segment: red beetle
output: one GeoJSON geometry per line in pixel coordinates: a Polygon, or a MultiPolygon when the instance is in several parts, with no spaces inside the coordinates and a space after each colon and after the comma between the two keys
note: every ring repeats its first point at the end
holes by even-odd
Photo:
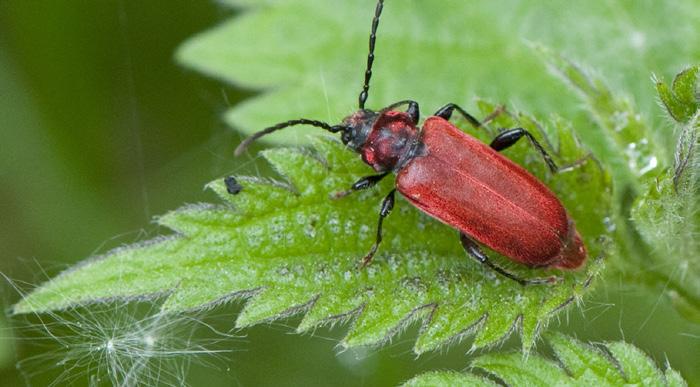
{"type": "Polygon", "coordinates": [[[399,191],[409,202],[427,214],[460,231],[462,246],[474,259],[522,285],[552,282],[554,277],[522,279],[492,263],[480,248],[477,242],[515,261],[530,267],[573,269],[580,267],[586,259],[586,249],[571,219],[556,196],[542,183],[527,171],[498,152],[509,147],[523,137],[527,137],[554,173],[558,167],[544,149],[529,132],[521,127],[503,131],[488,145],[461,131],[448,121],[455,109],[474,127],[480,127],[481,123],[456,104],[447,104],[426,120],[419,130],[419,105],[413,100],[400,101],[376,112],[364,108],[368,94],[378,24],[384,1],[379,0],[372,23],[364,85],[359,96],[359,110],[346,118],[338,126],[307,119],[290,120],[265,129],[244,140],[234,152],[239,156],[256,138],[293,125],[309,125],[322,128],[333,133],[342,132],[342,142],[362,156],[363,161],[380,174],[363,177],[348,190],[338,193],[337,197],[371,187],[392,172],[397,175],[396,186],[383,200],[379,216],[376,241],[362,262],[362,267],[370,262],[382,240],[382,221],[393,209],[395,190],[399,191]],[[401,105],[408,105],[405,112],[393,110],[401,105]]]}

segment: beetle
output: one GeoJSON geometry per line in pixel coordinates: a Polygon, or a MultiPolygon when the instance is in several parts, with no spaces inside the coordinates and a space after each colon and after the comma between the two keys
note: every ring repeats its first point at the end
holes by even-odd
{"type": "Polygon", "coordinates": [[[412,100],[402,100],[377,111],[365,108],[371,78],[377,30],[384,3],[378,0],[372,21],[364,82],[358,99],[359,109],[336,125],[304,118],[286,121],[264,129],[243,140],[234,152],[238,156],[254,141],[267,134],[295,125],[307,125],[321,128],[332,133],[340,133],[342,142],[350,149],[360,154],[363,161],[378,173],[362,177],[347,190],[337,193],[336,198],[372,187],[393,172],[396,176],[395,187],[385,196],[380,207],[375,243],[361,262],[361,268],[370,263],[382,240],[382,224],[393,208],[397,190],[413,205],[425,213],[459,231],[461,243],[468,255],[497,272],[523,285],[555,282],[557,277],[523,279],[493,263],[479,245],[485,246],[511,260],[532,268],[576,269],[585,262],[587,254],[585,246],[572,220],[554,193],[525,169],[499,153],[526,137],[553,173],[558,171],[557,165],[532,134],[521,127],[503,131],[487,145],[449,123],[455,111],[476,129],[484,125],[457,104],[447,103],[419,127],[419,104],[412,100]],[[395,110],[406,105],[406,111],[395,110]]]}

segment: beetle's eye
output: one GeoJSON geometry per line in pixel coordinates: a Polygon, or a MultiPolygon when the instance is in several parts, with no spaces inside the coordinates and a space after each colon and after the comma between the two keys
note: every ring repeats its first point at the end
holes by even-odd
{"type": "Polygon", "coordinates": [[[343,132],[341,137],[341,141],[346,145],[353,140],[353,132],[351,128],[348,128],[344,131],[343,132]]]}

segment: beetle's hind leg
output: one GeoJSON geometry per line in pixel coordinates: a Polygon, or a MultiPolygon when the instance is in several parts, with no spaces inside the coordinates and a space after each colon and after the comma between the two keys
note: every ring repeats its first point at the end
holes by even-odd
{"type": "Polygon", "coordinates": [[[514,128],[502,132],[492,140],[490,145],[494,150],[499,151],[506,149],[513,145],[524,136],[528,138],[530,142],[541,155],[552,173],[555,173],[559,172],[559,168],[543,147],[534,137],[530,132],[523,128],[514,128]]]}
{"type": "Polygon", "coordinates": [[[363,268],[369,264],[373,258],[382,240],[382,226],[384,218],[388,216],[393,208],[395,200],[395,193],[396,189],[392,189],[382,202],[379,217],[377,231],[376,240],[374,244],[369,252],[363,259],[360,264],[360,268],[363,268]]]}
{"type": "Polygon", "coordinates": [[[532,285],[556,283],[559,279],[557,277],[537,278],[521,278],[514,274],[509,272],[490,261],[489,257],[482,251],[475,241],[463,233],[460,233],[460,239],[464,249],[470,256],[480,263],[485,265],[504,276],[515,281],[524,286],[527,285],[532,285]]]}

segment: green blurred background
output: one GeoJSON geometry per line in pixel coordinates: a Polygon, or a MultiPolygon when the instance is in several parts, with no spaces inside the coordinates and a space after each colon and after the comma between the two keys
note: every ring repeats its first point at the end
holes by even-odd
{"type": "MultiPolygon", "coordinates": [[[[206,182],[229,173],[260,173],[258,165],[234,161],[231,151],[241,137],[222,124],[221,113],[253,92],[231,88],[177,66],[172,54],[185,39],[233,15],[235,11],[210,1],[44,1],[0,0],[0,188],[0,270],[25,290],[88,256],[158,234],[151,218],[184,203],[214,199],[201,189],[206,182]]],[[[468,343],[416,359],[411,351],[414,326],[385,347],[360,353],[339,353],[336,346],[344,326],[301,336],[291,334],[298,318],[238,332],[246,337],[218,345],[234,351],[194,364],[186,370],[186,381],[193,385],[393,385],[425,370],[466,368],[468,343]]],[[[651,354],[659,365],[667,360],[693,384],[700,384],[698,327],[682,320],[660,295],[607,283],[599,288],[594,299],[581,310],[573,308],[550,326],[574,334],[581,339],[599,341],[625,339],[651,354]]],[[[38,369],[15,368],[16,361],[45,353],[45,339],[25,327],[41,328],[37,319],[12,318],[17,330],[9,329],[7,320],[0,320],[0,385],[47,385],[69,368],[52,358],[38,369]]],[[[238,304],[218,309],[204,319],[224,331],[231,329],[238,304]]],[[[77,367],[63,384],[89,385],[91,369],[77,367]]],[[[19,292],[7,282],[1,289],[5,309],[19,298],[19,292]]],[[[517,347],[518,340],[511,338],[503,347],[517,347]]],[[[663,68],[669,75],[681,68],[663,68]]]]}

